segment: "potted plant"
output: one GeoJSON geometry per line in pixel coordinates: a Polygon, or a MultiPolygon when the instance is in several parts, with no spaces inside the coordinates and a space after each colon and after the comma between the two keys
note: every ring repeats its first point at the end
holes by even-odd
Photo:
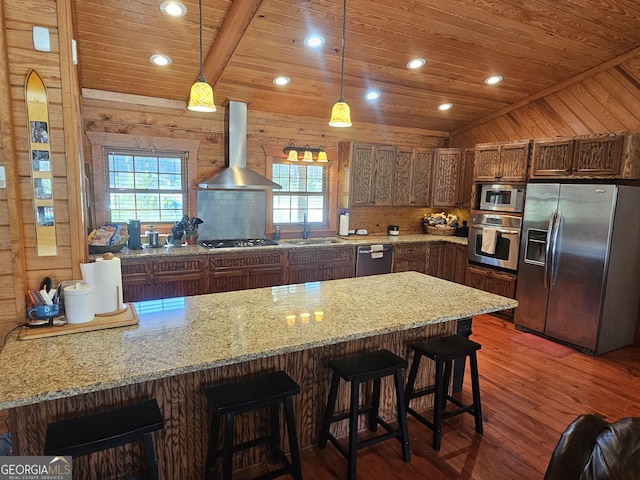
{"type": "Polygon", "coordinates": [[[184,216],[182,220],[184,227],[184,236],[185,240],[188,245],[194,245],[197,243],[198,235],[198,226],[204,222],[201,219],[196,217],[190,218],[188,216],[184,216]]]}

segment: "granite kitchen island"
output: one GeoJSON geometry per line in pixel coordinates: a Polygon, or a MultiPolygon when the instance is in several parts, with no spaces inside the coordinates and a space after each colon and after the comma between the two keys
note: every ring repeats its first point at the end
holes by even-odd
{"type": "MultiPolygon", "coordinates": [[[[517,301],[414,272],[390,274],[135,303],[139,325],[25,341],[10,338],[0,356],[3,381],[0,386],[0,409],[9,409],[9,421],[16,455],[42,455],[46,425],[52,421],[155,397],[165,417],[165,429],[155,435],[161,479],[199,478],[203,475],[206,452],[208,417],[203,387],[267,371],[284,370],[303,387],[294,401],[300,447],[314,445],[329,385],[329,373],[325,365],[328,359],[383,347],[409,358],[408,344],[415,340],[455,333],[458,320],[517,306],[517,301]]],[[[116,478],[116,464],[130,476],[136,475],[140,454],[136,446],[111,450],[88,458],[74,459],[74,478],[116,478]]],[[[257,449],[238,456],[238,466],[261,461],[263,453],[257,449]]],[[[261,428],[260,422],[243,419],[239,431],[246,433],[261,428]]],[[[393,416],[393,403],[381,405],[383,416],[393,416]]],[[[383,398],[391,399],[391,384],[384,385],[383,398]]]]}

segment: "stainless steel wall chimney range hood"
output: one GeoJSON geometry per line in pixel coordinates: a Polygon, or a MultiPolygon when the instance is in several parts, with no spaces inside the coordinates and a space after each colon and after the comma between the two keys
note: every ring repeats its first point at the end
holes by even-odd
{"type": "Polygon", "coordinates": [[[205,189],[230,190],[262,190],[283,188],[280,185],[246,167],[247,153],[246,141],[247,135],[247,103],[230,100],[227,111],[228,117],[228,141],[227,145],[228,167],[216,174],[198,183],[198,188],[205,189]]]}

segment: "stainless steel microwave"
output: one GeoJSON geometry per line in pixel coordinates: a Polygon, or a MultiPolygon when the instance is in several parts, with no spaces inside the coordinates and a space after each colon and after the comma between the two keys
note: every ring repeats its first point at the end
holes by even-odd
{"type": "Polygon", "coordinates": [[[519,213],[523,212],[525,188],[525,184],[480,184],[480,194],[478,208],[482,210],[504,212],[519,213]]]}

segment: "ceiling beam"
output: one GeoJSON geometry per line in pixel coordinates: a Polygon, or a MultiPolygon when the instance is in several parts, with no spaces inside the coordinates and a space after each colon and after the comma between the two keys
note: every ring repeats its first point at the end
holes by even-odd
{"type": "Polygon", "coordinates": [[[232,56],[254,17],[263,0],[234,0],[222,24],[211,48],[207,55],[203,65],[203,70],[204,76],[209,84],[215,87],[232,56]]]}

